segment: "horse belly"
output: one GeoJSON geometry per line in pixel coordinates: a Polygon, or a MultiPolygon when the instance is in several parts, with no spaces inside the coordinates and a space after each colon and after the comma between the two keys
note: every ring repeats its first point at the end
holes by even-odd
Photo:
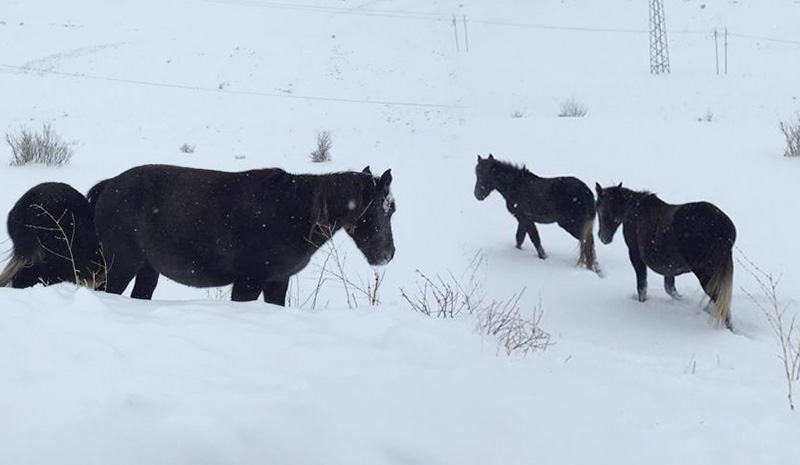
{"type": "Polygon", "coordinates": [[[144,250],[148,262],[161,274],[179,283],[194,287],[213,287],[231,284],[236,276],[236,255],[235,251],[211,247],[199,247],[191,243],[181,246],[174,243],[161,242],[156,244],[145,245],[144,250]]]}
{"type": "Polygon", "coordinates": [[[646,265],[656,273],[666,276],[676,276],[691,271],[690,265],[684,258],[678,249],[670,244],[656,241],[652,241],[644,249],[643,257],[646,265]]]}
{"type": "Polygon", "coordinates": [[[665,276],[677,276],[691,271],[689,265],[685,261],[682,260],[678,261],[669,262],[649,261],[646,263],[650,269],[659,274],[665,276]]]}

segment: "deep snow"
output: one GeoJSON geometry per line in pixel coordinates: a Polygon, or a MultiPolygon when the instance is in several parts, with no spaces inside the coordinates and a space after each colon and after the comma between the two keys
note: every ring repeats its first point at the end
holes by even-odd
{"type": "MultiPolygon", "coordinates": [[[[795,29],[800,5],[790,0],[729,2],[720,0],[666,2],[673,74],[649,76],[646,1],[322,1],[312,4],[249,1],[146,0],[6,1],[0,13],[0,85],[4,90],[0,126],[8,131],[45,122],[79,146],[71,165],[61,168],[0,166],[0,212],[7,212],[24,191],[42,180],[63,180],[82,190],[131,166],[153,162],[231,170],[276,166],[295,172],[393,168],[397,256],[385,269],[381,306],[349,310],[341,285],[327,280],[317,310],[215,301],[213,291],[190,289],[162,279],[151,303],[61,286],[23,290],[0,289],[0,463],[349,463],[795,463],[800,462],[800,416],[788,410],[776,342],[761,311],[743,291],[757,292],[756,282],[738,265],[732,312],[738,335],[712,328],[702,310],[702,292],[692,275],[677,280],[683,301],[671,301],[652,272],[647,304],[636,303],[634,275],[621,237],[597,250],[605,278],[574,268],[578,243],[555,226],[539,227],[549,260],[538,261],[531,245],[514,250],[515,225],[498,193],[479,203],[472,195],[475,155],[491,152],[546,176],[570,174],[586,181],[652,190],[674,203],[703,199],[719,205],[737,223],[739,250],[765,270],[782,275],[780,298],[795,313],[800,292],[800,243],[797,238],[798,161],[783,158],[778,122],[797,112],[800,39],[795,29]],[[481,272],[487,297],[500,300],[525,287],[522,307],[529,312],[540,301],[554,346],[525,358],[497,356],[496,341],[476,335],[469,320],[439,321],[410,312],[398,289],[415,287],[415,270],[460,276],[480,251],[487,257],[481,272]],[[729,75],[715,75],[713,30],[729,28],[729,75]],[[334,134],[333,163],[312,164],[307,156],[320,129],[334,134]],[[590,114],[582,119],[556,118],[560,102],[571,96],[586,104],[590,114]],[[455,49],[452,15],[468,17],[469,53],[455,49]],[[197,145],[193,155],[177,150],[183,142],[197,145]],[[710,111],[713,122],[697,121],[710,111]]],[[[350,276],[366,278],[371,271],[345,234],[337,236],[350,276]]],[[[303,299],[316,285],[320,256],[292,285],[303,299]]]]}

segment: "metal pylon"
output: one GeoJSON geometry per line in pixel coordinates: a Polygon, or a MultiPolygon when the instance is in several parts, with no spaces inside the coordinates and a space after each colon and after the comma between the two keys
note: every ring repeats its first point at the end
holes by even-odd
{"type": "Polygon", "coordinates": [[[663,0],[649,0],[650,20],[649,18],[650,46],[650,68],[651,74],[662,74],[670,72],[669,57],[666,33],[664,14],[663,0]]]}

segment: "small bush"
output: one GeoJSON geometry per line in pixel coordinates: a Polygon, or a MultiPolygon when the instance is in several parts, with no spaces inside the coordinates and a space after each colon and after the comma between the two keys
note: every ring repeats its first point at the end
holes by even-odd
{"type": "Polygon", "coordinates": [[[713,122],[714,120],[714,115],[713,113],[709,108],[703,115],[698,117],[697,120],[699,122],[713,122]]]}
{"type": "Polygon", "coordinates": [[[515,119],[519,119],[525,117],[525,113],[523,111],[519,110],[516,110],[511,113],[511,117],[515,119]]]}
{"type": "Polygon", "coordinates": [[[179,150],[183,153],[189,154],[194,153],[195,149],[195,145],[193,144],[185,143],[180,146],[179,150]]]}
{"type": "Polygon", "coordinates": [[[330,132],[326,131],[323,131],[317,134],[317,146],[315,150],[310,153],[311,161],[317,163],[331,161],[331,156],[330,151],[332,147],[332,137],[330,132]]]}
{"type": "Polygon", "coordinates": [[[583,117],[587,115],[588,111],[586,107],[580,102],[573,98],[569,98],[561,103],[560,111],[558,115],[560,117],[583,117]]]}
{"type": "Polygon", "coordinates": [[[785,122],[780,122],[780,129],[786,140],[786,147],[784,152],[784,156],[789,157],[800,157],[800,112],[797,116],[795,121],[785,122]]]}
{"type": "Polygon", "coordinates": [[[12,150],[11,166],[21,166],[33,163],[45,164],[49,166],[60,166],[68,163],[74,154],[73,143],[63,141],[59,135],[54,132],[49,124],[44,123],[41,132],[34,132],[22,127],[18,134],[6,133],[4,138],[12,150]]]}
{"type": "Polygon", "coordinates": [[[420,279],[416,282],[416,292],[407,293],[401,287],[401,296],[412,310],[427,316],[442,318],[456,318],[465,316],[474,320],[476,333],[495,338],[498,345],[497,349],[509,356],[513,354],[527,355],[528,353],[546,349],[550,344],[550,335],[542,329],[540,324],[543,314],[541,302],[534,309],[531,316],[524,316],[519,307],[519,302],[525,289],[504,300],[488,300],[483,297],[483,283],[478,274],[478,270],[485,262],[483,255],[479,254],[473,260],[466,273],[467,277],[459,280],[450,272],[446,278],[439,276],[432,278],[417,270],[420,279]]]}

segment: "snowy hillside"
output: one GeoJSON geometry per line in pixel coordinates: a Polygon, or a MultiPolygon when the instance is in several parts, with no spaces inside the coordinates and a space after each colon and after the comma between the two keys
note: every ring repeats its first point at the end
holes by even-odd
{"type": "MultiPolygon", "coordinates": [[[[290,285],[294,307],[227,303],[224,289],[192,289],[161,278],[151,303],[62,285],[19,290],[0,288],[0,464],[462,464],[597,463],[800,464],[800,413],[789,411],[778,343],[762,310],[746,293],[768,305],[753,277],[736,261],[732,314],[737,333],[712,328],[703,309],[703,292],[692,274],[677,278],[680,302],[665,295],[660,277],[651,272],[648,303],[635,301],[635,278],[622,237],[597,250],[603,278],[575,267],[579,244],[556,225],[539,226],[548,261],[539,260],[529,241],[521,252],[513,247],[516,224],[498,193],[479,203],[473,195],[477,153],[525,164],[541,176],[574,175],[585,182],[652,190],[671,203],[705,199],[725,210],[738,229],[736,256],[782,278],[777,292],[790,317],[800,309],[799,160],[785,158],[778,124],[800,112],[798,1],[665,0],[672,75],[649,75],[647,2],[571,0],[518,1],[320,0],[310,3],[226,0],[6,0],[0,10],[0,127],[7,133],[48,123],[77,147],[70,165],[9,167],[10,148],[0,147],[1,218],[27,189],[42,181],[64,181],[85,192],[97,182],[138,164],[163,163],[232,171],[277,166],[295,173],[393,169],[395,259],[385,267],[379,306],[368,306],[363,296],[348,297],[340,281],[327,276],[311,309],[325,250],[290,285]],[[519,306],[527,315],[540,307],[552,344],[546,351],[507,358],[495,339],[475,333],[471,318],[435,319],[413,312],[401,295],[421,283],[417,271],[464,280],[476,275],[488,300],[504,300],[525,289],[519,306]],[[312,164],[308,156],[319,130],[333,134],[332,163],[312,164]],[[588,108],[585,118],[558,118],[560,104],[571,97],[588,108]],[[717,28],[722,75],[717,75],[713,31],[717,28]],[[484,258],[474,275],[468,268],[476,256],[484,258]],[[728,28],[727,71],[725,75],[724,29],[728,28]],[[181,144],[195,145],[193,154],[179,151],[181,144]]],[[[347,276],[358,283],[371,279],[372,270],[344,232],[335,237],[347,276]]],[[[1,250],[11,249],[4,226],[0,231],[1,250]]]]}

